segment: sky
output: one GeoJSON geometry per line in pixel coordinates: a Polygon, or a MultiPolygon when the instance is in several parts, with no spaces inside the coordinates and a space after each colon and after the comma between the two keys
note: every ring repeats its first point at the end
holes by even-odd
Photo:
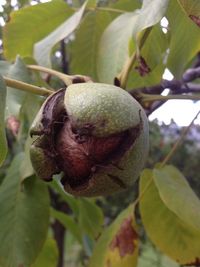
{"type": "MultiPolygon", "coordinates": [[[[169,100],[149,116],[150,121],[151,120],[157,119],[161,122],[163,122],[166,124],[170,124],[172,118],[179,126],[185,126],[189,125],[200,109],[200,101],[196,101],[196,102],[189,100],[169,100]]],[[[173,75],[171,74],[169,70],[166,69],[163,76],[164,79],[171,80],[173,79],[173,75]]],[[[195,121],[194,123],[196,124],[200,124],[200,114],[195,121]]],[[[166,89],[164,93],[166,96],[166,89]]]]}

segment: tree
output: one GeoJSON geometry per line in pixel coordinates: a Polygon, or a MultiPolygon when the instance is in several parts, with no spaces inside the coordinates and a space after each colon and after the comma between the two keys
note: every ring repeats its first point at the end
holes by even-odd
{"type": "MultiPolygon", "coordinates": [[[[127,206],[110,214],[109,203],[112,197],[85,198],[73,196],[64,192],[59,182],[60,175],[55,175],[51,182],[44,182],[36,176],[31,163],[29,151],[32,141],[29,131],[34,119],[46,97],[50,96],[60,88],[67,87],[72,83],[93,81],[117,86],[125,90],[141,104],[148,116],[166,101],[172,99],[190,99],[196,101],[200,99],[199,93],[200,61],[199,53],[200,33],[200,4],[198,0],[150,0],[70,1],[55,0],[45,3],[38,3],[32,6],[30,1],[18,1],[14,12],[12,6],[6,3],[3,16],[7,24],[2,28],[3,51],[0,63],[0,161],[1,165],[0,176],[0,267],[58,266],[62,267],[67,262],[73,266],[105,267],[132,266],[173,266],[200,266],[200,202],[182,173],[195,175],[194,168],[192,173],[185,167],[190,165],[183,155],[190,155],[183,142],[199,113],[195,117],[189,126],[182,131],[173,142],[171,147],[162,140],[157,147],[157,154],[154,160],[148,161],[147,168],[142,171],[139,181],[128,190],[133,192],[127,200],[127,206]],[[176,166],[168,164],[179,148],[185,163],[184,170],[177,156],[176,166]],[[171,81],[163,79],[164,69],[169,69],[175,78],[171,81]],[[170,90],[166,96],[162,94],[166,88],[170,90]],[[165,25],[159,22],[165,17],[165,25]],[[151,254],[147,262],[144,258],[151,254]],[[70,253],[75,253],[74,260],[70,253]]],[[[151,146],[157,139],[156,132],[151,129],[150,134],[151,146]]],[[[118,199],[124,199],[129,191],[125,191],[118,199]]],[[[198,155],[198,150],[191,155],[196,159],[198,155]]],[[[52,167],[48,160],[48,170],[52,167]]],[[[199,165],[193,160],[194,167],[199,165]]]]}

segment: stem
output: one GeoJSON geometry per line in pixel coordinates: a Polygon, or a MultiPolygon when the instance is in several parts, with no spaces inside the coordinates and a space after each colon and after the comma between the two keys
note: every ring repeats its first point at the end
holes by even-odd
{"type": "Polygon", "coordinates": [[[20,81],[12,79],[5,77],[3,77],[5,82],[7,86],[20,90],[32,93],[37,95],[48,96],[54,92],[52,91],[42,87],[40,87],[33,85],[20,81]]]}
{"type": "Polygon", "coordinates": [[[140,94],[141,98],[142,98],[142,102],[150,102],[159,101],[157,100],[162,101],[171,100],[175,99],[192,100],[200,100],[200,95],[169,95],[165,96],[159,95],[143,94],[140,94]]]}
{"type": "Polygon", "coordinates": [[[27,68],[33,70],[39,71],[53,75],[57,77],[62,80],[65,84],[67,86],[73,83],[72,82],[74,76],[67,75],[60,72],[56,71],[52,69],[46,68],[41,66],[35,65],[28,65],[27,68]]]}
{"type": "Polygon", "coordinates": [[[127,11],[119,9],[110,8],[106,7],[98,7],[92,8],[93,7],[86,9],[92,11],[98,10],[102,11],[106,11],[118,13],[123,13],[127,12],[127,11]]]}
{"type": "Polygon", "coordinates": [[[136,206],[142,198],[147,190],[149,188],[153,181],[153,175],[152,175],[145,187],[141,193],[139,193],[139,194],[135,201],[134,202],[135,207],[136,206]]]}
{"type": "Polygon", "coordinates": [[[181,134],[181,135],[177,141],[173,146],[169,153],[168,154],[163,161],[162,160],[161,167],[162,167],[169,161],[174,154],[178,147],[181,143],[187,134],[193,124],[193,123],[200,113],[200,111],[198,111],[198,112],[193,119],[189,125],[185,128],[184,129],[181,134]]]}
{"type": "Polygon", "coordinates": [[[131,57],[128,59],[123,68],[121,72],[118,76],[118,80],[120,81],[120,84],[122,88],[126,88],[127,83],[129,74],[139,55],[139,51],[141,50],[145,43],[151,31],[152,27],[150,27],[146,29],[142,37],[138,47],[136,47],[136,49],[133,53],[131,57]]]}
{"type": "Polygon", "coordinates": [[[57,77],[63,81],[66,86],[68,86],[73,83],[79,83],[92,82],[92,79],[90,77],[82,75],[68,75],[55,70],[40,66],[36,65],[28,65],[27,68],[33,70],[39,71],[53,75],[57,77]]]}

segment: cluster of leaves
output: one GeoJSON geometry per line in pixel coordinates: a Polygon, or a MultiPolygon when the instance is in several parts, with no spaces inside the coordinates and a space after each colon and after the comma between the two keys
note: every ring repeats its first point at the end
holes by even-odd
{"type": "MultiPolygon", "coordinates": [[[[155,246],[178,263],[167,263],[176,266],[182,264],[199,265],[200,259],[200,202],[179,170],[172,166],[159,163],[151,169],[145,169],[140,177],[139,198],[120,213],[118,217],[107,227],[103,227],[105,220],[102,210],[95,203],[96,199],[75,198],[62,192],[55,179],[49,186],[35,177],[29,158],[29,149],[31,141],[28,132],[31,124],[44,98],[8,87],[8,78],[51,89],[55,84],[49,76],[42,77],[30,69],[29,63],[51,68],[57,52],[61,50],[62,67],[66,66],[70,73],[88,75],[96,81],[107,83],[120,83],[128,90],[155,85],[161,81],[164,71],[167,67],[178,80],[186,68],[192,64],[199,49],[200,37],[199,27],[200,5],[198,0],[152,0],[134,1],[130,0],[104,1],[87,0],[80,8],[76,5],[69,5],[60,0],[53,1],[32,6],[27,6],[11,13],[9,20],[3,29],[4,60],[0,61],[0,164],[3,164],[0,173],[0,244],[0,267],[35,266],[33,267],[50,266],[54,267],[57,263],[59,252],[49,226],[57,219],[68,232],[66,243],[68,249],[73,244],[79,244],[84,251],[84,255],[76,265],[95,267],[144,266],[145,262],[137,259],[140,254],[140,231],[135,218],[135,208],[138,203],[142,221],[147,234],[155,246]],[[67,203],[67,215],[58,207],[58,203],[67,203]],[[168,22],[167,28],[163,28],[159,22],[165,16],[168,22]]],[[[64,84],[57,80],[55,90],[64,84]]],[[[20,1],[21,6],[29,1],[20,1]]]]}

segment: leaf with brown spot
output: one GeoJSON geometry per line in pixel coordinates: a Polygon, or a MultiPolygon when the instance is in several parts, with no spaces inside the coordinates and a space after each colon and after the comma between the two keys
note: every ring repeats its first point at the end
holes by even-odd
{"type": "Polygon", "coordinates": [[[200,27],[200,1],[198,0],[189,0],[191,1],[185,0],[178,0],[179,3],[183,9],[192,21],[199,27],[200,27]]]}
{"type": "Polygon", "coordinates": [[[193,21],[194,23],[195,21],[196,25],[200,27],[200,17],[195,16],[193,15],[189,15],[189,16],[193,21]]]}
{"type": "Polygon", "coordinates": [[[138,251],[138,236],[137,229],[134,216],[134,205],[132,204],[118,216],[114,222],[105,230],[99,239],[97,243],[90,261],[89,267],[134,267],[137,265],[138,251]]]}

